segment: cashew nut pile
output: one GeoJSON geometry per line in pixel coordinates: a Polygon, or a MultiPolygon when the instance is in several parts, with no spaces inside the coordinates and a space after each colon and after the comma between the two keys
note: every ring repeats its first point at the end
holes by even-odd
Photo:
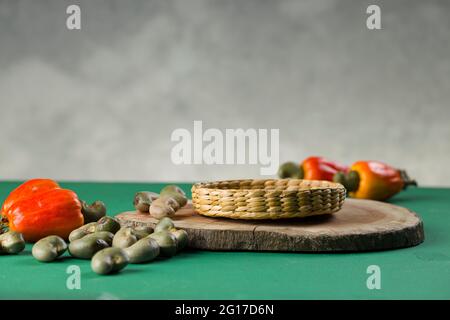
{"type": "MultiPolygon", "coordinates": [[[[50,262],[58,260],[66,251],[74,258],[81,259],[91,259],[91,269],[98,274],[108,274],[118,272],[130,264],[144,263],[149,262],[159,257],[171,257],[187,246],[188,242],[188,236],[187,231],[175,228],[173,221],[169,217],[173,216],[178,209],[186,205],[187,199],[184,192],[176,186],[171,185],[162,189],[159,195],[152,192],[138,192],[134,199],[134,206],[138,211],[148,213],[159,220],[154,229],[147,226],[137,226],[131,227],[123,226],[115,219],[106,215],[106,207],[102,201],[96,201],[90,205],[83,201],[82,210],[86,224],[72,231],[68,237],[69,243],[59,236],[51,235],[41,239],[32,246],[32,255],[40,262],[50,262]]],[[[16,254],[24,250],[25,242],[22,234],[14,231],[9,231],[0,235],[0,254],[16,254]]]]}
{"type": "MultiPolygon", "coordinates": [[[[63,239],[57,236],[48,236],[35,243],[32,249],[33,256],[38,260],[44,262],[56,261],[67,249],[72,258],[83,259],[91,259],[91,266],[93,271],[99,274],[107,274],[117,272],[126,267],[129,263],[133,264],[150,262],[159,256],[164,257],[171,257],[188,245],[188,236],[185,230],[176,229],[172,220],[166,216],[156,224],[154,231],[151,227],[144,226],[130,227],[122,227],[114,218],[104,217],[96,223],[89,223],[73,231],[69,236],[70,242],[68,246],[63,239]]],[[[24,249],[25,243],[19,234],[11,232],[0,236],[0,245],[4,239],[5,247],[9,248],[9,253],[16,253],[24,249]]]]}
{"type": "Polygon", "coordinates": [[[161,219],[165,217],[173,217],[176,211],[187,204],[187,198],[183,190],[181,190],[178,186],[172,185],[168,185],[162,189],[159,195],[148,191],[143,191],[136,193],[133,204],[138,212],[143,213],[149,213],[153,217],[157,219],[161,219]]]}

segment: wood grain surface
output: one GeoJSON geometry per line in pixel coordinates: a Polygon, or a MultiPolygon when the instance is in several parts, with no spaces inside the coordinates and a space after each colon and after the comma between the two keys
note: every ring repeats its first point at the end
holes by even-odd
{"type": "MultiPolygon", "coordinates": [[[[329,252],[383,250],[413,246],[417,245],[424,241],[423,221],[414,213],[405,208],[377,201],[365,200],[347,199],[342,209],[334,214],[304,218],[269,221],[246,221],[221,218],[210,218],[196,214],[190,204],[178,211],[173,219],[176,227],[184,229],[189,233],[189,246],[193,248],[212,250],[239,250],[272,251],[329,252]]],[[[133,212],[122,213],[116,216],[122,225],[130,226],[145,225],[154,226],[158,221],[147,214],[133,212]]]]}

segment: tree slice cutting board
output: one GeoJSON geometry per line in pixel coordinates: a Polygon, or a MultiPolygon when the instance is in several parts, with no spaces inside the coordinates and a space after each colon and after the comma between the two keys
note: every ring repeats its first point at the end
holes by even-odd
{"type": "MultiPolygon", "coordinates": [[[[347,199],[342,209],[332,215],[326,215],[295,219],[289,219],[265,221],[253,221],[235,220],[223,218],[210,218],[196,214],[190,204],[178,211],[173,219],[176,227],[184,229],[189,233],[189,246],[194,248],[212,250],[239,250],[272,251],[327,252],[384,250],[419,245],[424,239],[423,223],[421,219],[414,213],[405,208],[378,201],[347,199]]],[[[153,227],[158,222],[148,214],[144,214],[133,211],[120,214],[116,217],[123,226],[149,225],[153,227]]]]}

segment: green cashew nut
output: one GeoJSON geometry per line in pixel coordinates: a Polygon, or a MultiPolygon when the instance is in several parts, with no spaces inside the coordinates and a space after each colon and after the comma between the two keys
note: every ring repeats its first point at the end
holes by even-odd
{"type": "Polygon", "coordinates": [[[20,252],[24,250],[25,246],[25,242],[23,237],[22,234],[15,231],[9,231],[5,233],[0,235],[0,254],[15,254],[20,252]]]}
{"type": "Polygon", "coordinates": [[[135,231],[144,232],[148,234],[150,234],[154,232],[154,230],[151,226],[147,225],[136,225],[138,226],[134,226],[133,228],[135,231]]]}
{"type": "Polygon", "coordinates": [[[172,220],[168,217],[164,217],[156,224],[154,232],[165,231],[167,231],[173,228],[174,228],[174,224],[172,220]]]}
{"type": "Polygon", "coordinates": [[[83,237],[82,239],[91,238],[104,240],[109,246],[111,246],[113,241],[114,235],[113,233],[106,231],[96,231],[96,232],[89,234],[83,237]]]}
{"type": "Polygon", "coordinates": [[[166,195],[165,195],[152,202],[151,206],[150,207],[150,215],[155,218],[157,219],[161,219],[168,216],[173,216],[178,208],[179,210],[179,203],[173,198],[166,195]]]}
{"type": "Polygon", "coordinates": [[[180,208],[180,204],[177,202],[175,198],[169,195],[163,195],[156,200],[154,201],[161,201],[164,205],[169,206],[174,210],[174,212],[178,210],[180,208]]]}
{"type": "Polygon", "coordinates": [[[149,213],[149,209],[152,202],[158,198],[160,196],[156,193],[147,191],[136,192],[134,199],[133,204],[137,211],[141,212],[142,213],[149,213]]]}
{"type": "Polygon", "coordinates": [[[65,241],[60,237],[55,235],[51,235],[41,239],[33,245],[32,250],[32,254],[34,258],[42,262],[50,262],[55,260],[64,253],[67,249],[67,245],[65,241]]]}
{"type": "Polygon", "coordinates": [[[143,225],[145,226],[139,226],[133,227],[133,232],[138,239],[138,240],[146,237],[154,231],[152,227],[143,225]]]}
{"type": "Polygon", "coordinates": [[[189,241],[188,234],[185,230],[179,229],[171,229],[170,232],[176,237],[177,243],[177,251],[181,251],[182,250],[187,246],[189,241]]]}
{"type": "Polygon", "coordinates": [[[126,248],[134,244],[138,241],[138,237],[135,235],[134,230],[130,227],[124,227],[119,230],[114,236],[113,242],[112,245],[113,247],[122,248],[126,248]]]}
{"type": "Polygon", "coordinates": [[[130,259],[130,263],[142,263],[151,261],[157,257],[160,253],[160,248],[156,240],[149,237],[141,239],[134,244],[125,249],[124,250],[130,259]]]}
{"type": "Polygon", "coordinates": [[[160,251],[161,255],[166,257],[170,257],[175,255],[177,251],[177,241],[175,235],[169,232],[161,231],[159,232],[153,233],[149,235],[150,238],[155,239],[160,247],[160,251]]]}
{"type": "Polygon", "coordinates": [[[81,201],[82,207],[81,211],[84,217],[84,223],[96,222],[101,218],[105,216],[106,216],[106,206],[102,201],[96,200],[98,201],[95,201],[90,205],[85,202],[86,201],[81,201]]]}
{"type": "Polygon", "coordinates": [[[120,224],[118,221],[113,218],[107,216],[103,217],[98,221],[95,228],[95,231],[106,231],[110,232],[114,234],[120,229],[120,224]]]}
{"type": "Polygon", "coordinates": [[[69,242],[71,242],[75,240],[80,239],[85,236],[94,232],[97,224],[96,222],[93,222],[86,224],[72,231],[69,235],[69,242]]]}
{"type": "Polygon", "coordinates": [[[168,185],[161,190],[160,195],[163,196],[168,196],[174,198],[178,203],[180,208],[187,204],[187,198],[185,193],[182,189],[175,185],[168,185]]]}
{"type": "Polygon", "coordinates": [[[69,242],[75,241],[95,232],[109,232],[115,234],[120,228],[120,224],[113,218],[106,216],[101,218],[96,222],[91,222],[76,229],[71,232],[69,236],[69,242]]]}
{"type": "Polygon", "coordinates": [[[74,241],[69,244],[69,253],[74,257],[82,259],[89,259],[93,257],[95,253],[105,248],[109,247],[108,243],[104,240],[98,238],[94,236],[87,236],[80,239],[74,241]]]}
{"type": "Polygon", "coordinates": [[[102,250],[96,253],[93,257],[91,262],[91,266],[92,270],[98,274],[108,274],[117,272],[121,270],[127,266],[130,260],[128,256],[123,249],[111,247],[102,250]]]}

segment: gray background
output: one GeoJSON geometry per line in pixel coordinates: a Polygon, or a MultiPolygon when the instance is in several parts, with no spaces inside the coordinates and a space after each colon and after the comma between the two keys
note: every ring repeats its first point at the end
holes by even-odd
{"type": "Polygon", "coordinates": [[[358,159],[378,159],[406,169],[424,185],[450,185],[450,43],[450,1],[331,1],[319,0],[297,1],[188,0],[170,1],[15,1],[0,1],[0,178],[7,179],[46,176],[58,179],[99,180],[181,181],[254,177],[259,176],[259,166],[174,166],[170,159],[170,133],[177,128],[192,128],[194,120],[202,120],[206,128],[280,128],[280,160],[299,160],[311,154],[321,154],[348,163],[358,159]],[[67,4],[81,4],[82,31],[68,31],[65,26],[67,4]],[[382,11],[382,30],[372,32],[366,28],[366,9],[369,4],[379,4],[382,11]]]}

